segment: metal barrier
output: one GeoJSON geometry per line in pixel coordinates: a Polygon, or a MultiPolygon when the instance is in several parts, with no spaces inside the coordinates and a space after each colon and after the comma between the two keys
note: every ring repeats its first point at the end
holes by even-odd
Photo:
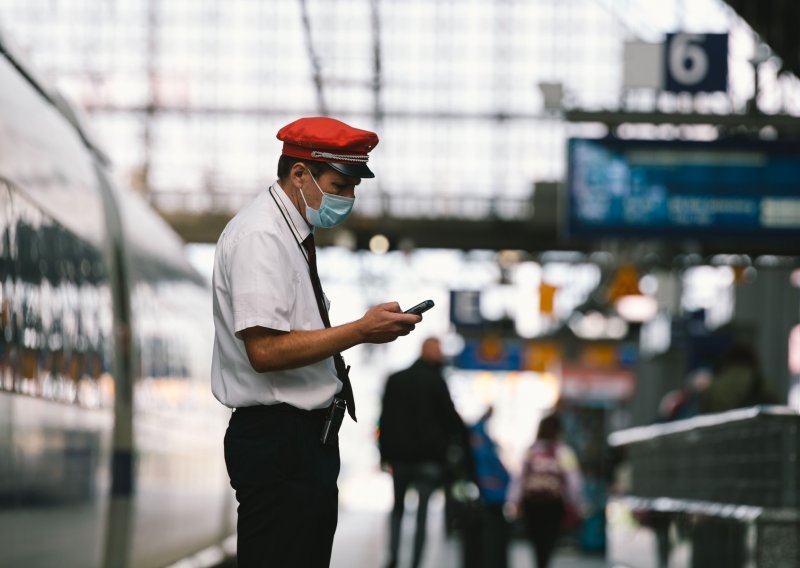
{"type": "Polygon", "coordinates": [[[800,417],[793,411],[783,407],[756,407],[616,432],[609,437],[609,442],[624,457],[622,466],[627,472],[621,494],[609,501],[609,561],[627,566],[758,567],[771,568],[800,566],[800,417]],[[639,550],[631,557],[625,540],[636,539],[636,532],[649,532],[653,545],[650,552],[639,550]]]}

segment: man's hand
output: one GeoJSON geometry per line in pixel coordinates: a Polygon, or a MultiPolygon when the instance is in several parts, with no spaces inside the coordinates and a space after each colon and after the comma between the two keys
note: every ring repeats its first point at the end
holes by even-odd
{"type": "Polygon", "coordinates": [[[422,319],[419,315],[402,313],[397,302],[391,302],[372,307],[358,320],[336,327],[305,331],[278,331],[256,326],[241,331],[239,335],[244,342],[249,361],[256,372],[265,372],[297,368],[311,364],[361,343],[387,343],[411,332],[422,319]]]}
{"type": "Polygon", "coordinates": [[[385,343],[393,341],[398,337],[408,335],[423,318],[418,315],[402,313],[398,302],[389,302],[372,307],[357,321],[364,343],[385,343]]]}

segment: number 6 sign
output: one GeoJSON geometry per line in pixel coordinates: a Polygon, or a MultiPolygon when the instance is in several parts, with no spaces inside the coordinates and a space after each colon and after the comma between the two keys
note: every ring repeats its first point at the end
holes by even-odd
{"type": "Polygon", "coordinates": [[[667,34],[664,53],[665,90],[669,92],[687,92],[691,93],[721,91],[727,91],[728,69],[728,34],[709,34],[675,33],[667,34]]]}

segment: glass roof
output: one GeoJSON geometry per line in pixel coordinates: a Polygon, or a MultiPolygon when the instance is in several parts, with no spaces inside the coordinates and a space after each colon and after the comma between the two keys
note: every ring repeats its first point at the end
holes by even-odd
{"type": "MultiPolygon", "coordinates": [[[[563,178],[567,136],[603,134],[603,127],[566,123],[559,109],[546,104],[543,94],[548,87],[563,90],[562,108],[662,110],[669,111],[742,112],[753,91],[753,32],[722,1],[568,0],[203,0],[80,0],[0,0],[0,29],[19,46],[38,70],[88,113],[93,132],[111,156],[120,179],[139,189],[147,188],[156,202],[176,193],[223,194],[244,201],[273,180],[280,146],[274,135],[281,126],[301,116],[327,114],[378,133],[381,140],[369,163],[379,178],[364,183],[362,195],[448,196],[457,204],[464,196],[527,197],[535,182],[563,178]],[[626,40],[662,41],[665,31],[730,32],[730,92],[686,97],[624,90],[622,54],[626,40]]],[[[800,114],[800,94],[795,77],[776,76],[777,64],[762,65],[762,109],[800,114]]]]}

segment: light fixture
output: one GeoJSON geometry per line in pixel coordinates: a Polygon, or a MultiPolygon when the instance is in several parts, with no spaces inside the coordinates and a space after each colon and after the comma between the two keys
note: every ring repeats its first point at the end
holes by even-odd
{"type": "Polygon", "coordinates": [[[377,234],[372,237],[369,242],[369,248],[372,253],[380,255],[385,254],[389,249],[390,244],[389,239],[385,236],[381,234],[377,234]]]}
{"type": "Polygon", "coordinates": [[[577,337],[584,339],[622,339],[628,333],[628,324],[625,320],[618,316],[607,316],[599,311],[592,310],[584,314],[576,312],[571,316],[567,322],[568,326],[577,337]]]}
{"type": "Polygon", "coordinates": [[[656,299],[650,296],[638,294],[639,295],[628,295],[620,297],[615,303],[615,307],[620,316],[625,320],[632,323],[641,323],[651,320],[658,313],[658,305],[656,299]]]}

